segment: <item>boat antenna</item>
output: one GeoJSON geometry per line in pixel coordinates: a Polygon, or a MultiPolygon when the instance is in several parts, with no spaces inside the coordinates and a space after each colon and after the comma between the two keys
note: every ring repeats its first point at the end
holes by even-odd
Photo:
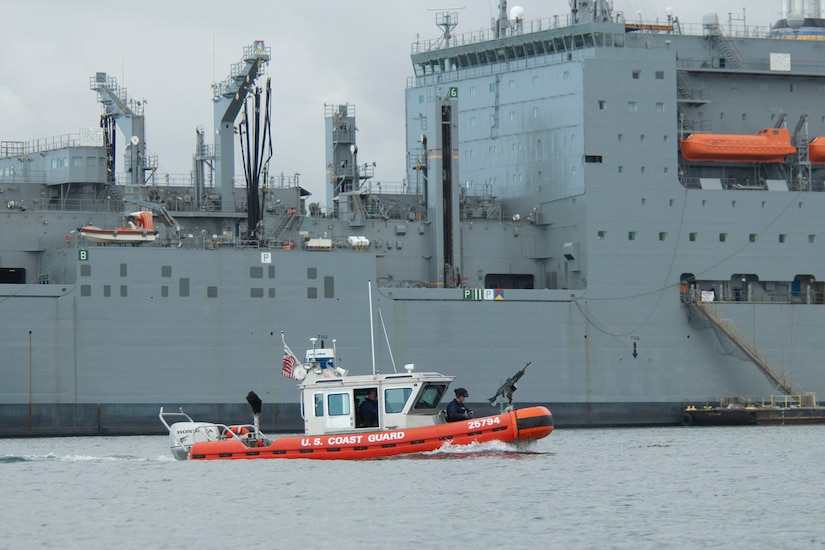
{"type": "Polygon", "coordinates": [[[378,312],[388,350],[389,352],[391,361],[393,368],[394,373],[398,372],[396,368],[392,351],[387,332],[383,318],[382,312],[380,306],[378,308],[378,312]]]}
{"type": "Polygon", "coordinates": [[[373,375],[377,374],[376,373],[375,352],[374,335],[374,331],[372,299],[371,285],[371,281],[368,280],[368,296],[370,307],[370,333],[371,345],[372,367],[373,375]]]}

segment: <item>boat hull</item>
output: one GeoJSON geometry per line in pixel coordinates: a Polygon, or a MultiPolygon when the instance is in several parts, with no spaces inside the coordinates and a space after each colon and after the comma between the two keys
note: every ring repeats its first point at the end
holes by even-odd
{"type": "Polygon", "coordinates": [[[446,445],[465,445],[498,441],[506,443],[534,441],[548,436],[554,428],[552,413],[545,407],[537,406],[512,411],[498,415],[433,426],[385,431],[280,437],[267,445],[256,442],[251,446],[240,438],[195,443],[189,453],[189,460],[219,460],[296,458],[330,460],[337,459],[351,460],[379,458],[436,451],[446,445]]]}

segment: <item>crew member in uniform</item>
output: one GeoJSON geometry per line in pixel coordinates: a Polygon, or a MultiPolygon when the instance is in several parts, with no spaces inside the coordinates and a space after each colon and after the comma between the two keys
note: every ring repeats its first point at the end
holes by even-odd
{"type": "Polygon", "coordinates": [[[464,420],[472,418],[473,414],[472,411],[465,407],[464,403],[469,394],[465,388],[459,388],[455,390],[455,399],[448,404],[446,411],[446,418],[447,422],[452,422],[464,420]]]}

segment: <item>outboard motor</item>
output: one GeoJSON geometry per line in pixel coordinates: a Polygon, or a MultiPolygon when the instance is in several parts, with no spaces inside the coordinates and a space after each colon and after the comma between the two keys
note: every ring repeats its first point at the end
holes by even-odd
{"type": "Polygon", "coordinates": [[[172,424],[169,429],[170,437],[170,448],[174,457],[178,460],[187,460],[189,451],[195,442],[213,441],[218,439],[220,435],[220,430],[218,426],[212,423],[204,422],[192,422],[184,421],[172,424]]]}

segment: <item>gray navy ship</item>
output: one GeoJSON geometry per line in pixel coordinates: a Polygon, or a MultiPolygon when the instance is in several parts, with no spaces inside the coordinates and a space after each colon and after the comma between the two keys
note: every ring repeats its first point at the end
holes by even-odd
{"type": "Polygon", "coordinates": [[[157,410],[183,408],[197,418],[248,421],[245,394],[254,389],[264,401],[260,427],[268,431],[300,431],[301,410],[294,382],[281,376],[282,332],[292,349],[336,347],[336,362],[353,373],[404,371],[404,363],[457,376],[477,414],[492,412],[486,397],[529,361],[516,401],[551,407],[557,427],[677,424],[685,406],[732,396],[785,394],[802,403],[825,393],[825,145],[825,68],[820,13],[789,12],[769,30],[722,22],[712,13],[697,25],[683,24],[672,12],[657,22],[631,21],[605,1],[571,0],[569,13],[532,21],[502,0],[490,30],[456,33],[457,12],[438,12],[439,37],[412,44],[412,69],[405,92],[407,179],[399,188],[373,181],[373,167],[359,160],[353,104],[326,105],[326,200],[316,203],[299,182],[270,175],[269,88],[264,72],[272,52],[263,41],[248,45],[226,79],[214,85],[215,141],[197,128],[191,176],[183,182],[161,174],[145,145],[143,105],[103,71],[90,77],[104,114],[80,133],[26,142],[0,141],[0,381],[0,436],[163,433],[157,410]]]}

